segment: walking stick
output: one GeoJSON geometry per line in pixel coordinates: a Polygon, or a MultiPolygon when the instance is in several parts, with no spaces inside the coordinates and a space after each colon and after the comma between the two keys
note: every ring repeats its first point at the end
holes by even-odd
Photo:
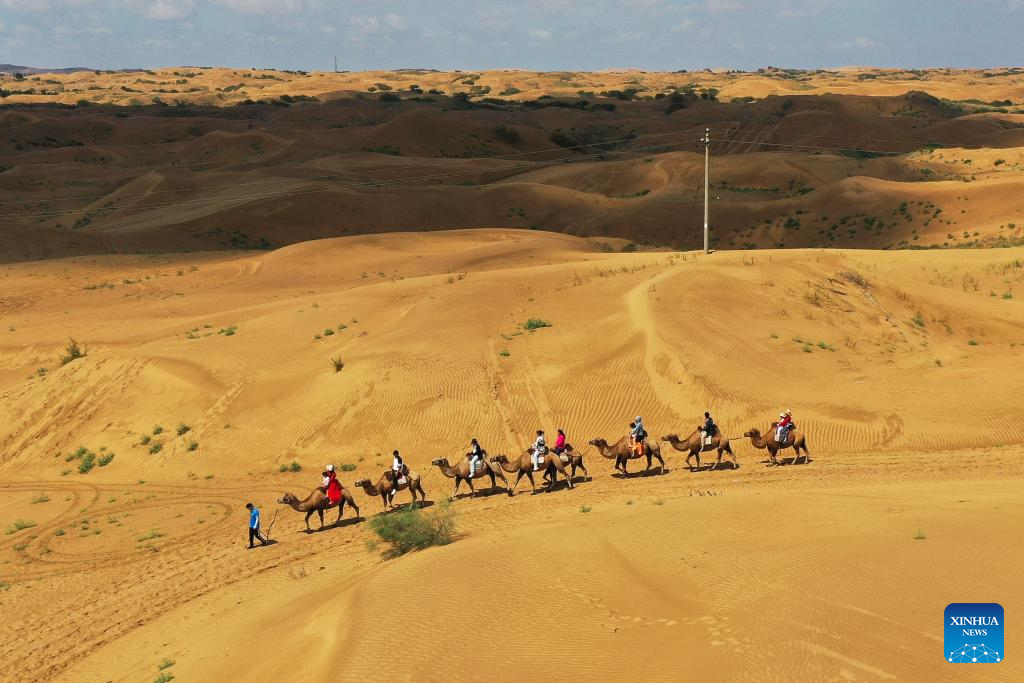
{"type": "Polygon", "coordinates": [[[267,529],[265,536],[267,541],[270,542],[270,536],[273,526],[276,521],[277,516],[280,510],[276,510],[271,522],[267,529]]]}

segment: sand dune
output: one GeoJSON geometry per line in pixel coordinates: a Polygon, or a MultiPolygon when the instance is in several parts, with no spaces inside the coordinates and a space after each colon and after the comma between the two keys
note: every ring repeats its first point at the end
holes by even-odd
{"type": "MultiPolygon", "coordinates": [[[[1011,615],[1024,597],[1009,567],[1024,559],[1013,542],[1024,522],[1018,494],[1024,423],[1011,397],[1021,394],[1024,335],[1017,293],[1024,274],[1022,249],[934,251],[800,250],[620,253],[624,242],[535,231],[477,230],[369,235],[304,242],[273,251],[76,257],[2,266],[0,305],[0,522],[35,524],[0,537],[1,678],[16,680],[146,680],[167,657],[177,678],[277,680],[287,675],[354,681],[381,674],[405,680],[496,678],[771,680],[957,680],[961,674],[941,661],[941,611],[948,602],[999,600],[1011,615]],[[429,460],[460,457],[474,435],[493,453],[521,451],[536,428],[564,428],[584,453],[592,479],[549,494],[458,498],[460,538],[453,545],[386,562],[366,547],[368,525],[350,523],[306,536],[299,514],[280,510],[271,549],[243,550],[246,499],[261,505],[267,526],[281,492],[306,493],[326,461],[351,464],[342,481],[378,475],[395,447],[423,474],[429,499],[439,502],[452,488],[429,460]],[[737,439],[738,469],[690,472],[667,444],[668,474],[619,478],[586,440],[619,437],[634,414],[641,413],[653,435],[690,432],[707,408],[730,437],[766,424],[782,407],[792,408],[810,443],[812,462],[767,469],[765,453],[737,439]],[[62,366],[57,359],[70,335],[87,345],[88,355],[62,366]],[[114,458],[82,475],[78,447],[114,458]],[[531,333],[522,326],[531,317],[552,323],[531,333]],[[278,471],[293,460],[303,467],[299,473],[278,471]],[[405,657],[389,660],[396,638],[405,657]]],[[[530,184],[560,192],[578,192],[558,170],[537,172],[530,184]]],[[[975,675],[1003,681],[1021,670],[1012,657],[975,675]]],[[[681,174],[683,159],[648,165],[651,178],[681,174]]],[[[593,193],[610,180],[597,169],[575,181],[593,193]]],[[[378,514],[382,503],[356,491],[364,515],[378,514]]],[[[622,164],[619,183],[642,171],[622,164]]]]}
{"type": "Polygon", "coordinates": [[[648,247],[687,250],[702,242],[703,150],[698,138],[711,128],[712,240],[716,248],[886,248],[1020,245],[1024,216],[1017,202],[1024,165],[1024,114],[1018,70],[896,72],[876,70],[665,73],[387,72],[324,74],[179,68],[146,73],[71,73],[6,80],[0,150],[0,263],[90,254],[273,248],[320,238],[374,233],[487,227],[539,229],[589,237],[617,237],[648,247]]]}

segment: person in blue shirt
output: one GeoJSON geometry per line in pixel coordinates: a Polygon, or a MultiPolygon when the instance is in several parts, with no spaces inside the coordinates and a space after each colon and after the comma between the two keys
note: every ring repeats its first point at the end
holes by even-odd
{"type": "Polygon", "coordinates": [[[249,549],[254,547],[253,540],[259,540],[262,545],[267,545],[267,540],[260,534],[260,511],[250,501],[245,507],[250,512],[249,529],[249,549]]]}

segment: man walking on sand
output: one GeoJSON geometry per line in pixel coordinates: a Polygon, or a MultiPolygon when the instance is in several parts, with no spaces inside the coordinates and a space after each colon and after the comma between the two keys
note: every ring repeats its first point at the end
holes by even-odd
{"type": "Polygon", "coordinates": [[[249,542],[248,549],[254,548],[254,539],[259,540],[262,546],[267,545],[267,542],[260,533],[260,514],[259,510],[250,501],[245,507],[250,511],[249,532],[249,542]]]}

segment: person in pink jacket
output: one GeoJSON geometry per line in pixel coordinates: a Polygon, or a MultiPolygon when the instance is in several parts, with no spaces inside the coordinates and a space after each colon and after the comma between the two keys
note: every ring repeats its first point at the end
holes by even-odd
{"type": "Polygon", "coordinates": [[[557,435],[553,450],[556,454],[561,455],[566,449],[566,435],[562,429],[557,429],[557,435]]]}

